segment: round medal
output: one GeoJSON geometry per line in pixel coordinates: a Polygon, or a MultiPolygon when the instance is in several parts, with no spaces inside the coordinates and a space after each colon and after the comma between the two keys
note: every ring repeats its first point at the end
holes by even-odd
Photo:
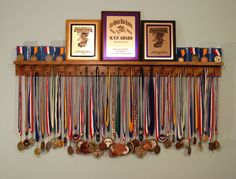
{"type": "Polygon", "coordinates": [[[57,148],[57,142],[55,138],[51,140],[51,146],[54,150],[55,149],[57,148]]]}
{"type": "Polygon", "coordinates": [[[47,56],[46,54],[45,61],[53,61],[53,59],[52,55],[48,54],[47,56]]]}
{"type": "Polygon", "coordinates": [[[71,155],[75,152],[74,151],[73,148],[70,144],[67,149],[68,154],[71,155]]]}
{"type": "Polygon", "coordinates": [[[153,151],[155,147],[157,144],[156,140],[154,139],[150,139],[149,142],[150,142],[152,147],[151,147],[150,151],[153,151]]]}
{"type": "Polygon", "coordinates": [[[219,56],[215,56],[214,59],[214,61],[218,63],[222,61],[221,57],[219,56]]]}
{"type": "Polygon", "coordinates": [[[214,146],[212,142],[209,142],[209,150],[212,151],[214,150],[214,146]]]}
{"type": "Polygon", "coordinates": [[[157,144],[156,145],[154,148],[154,152],[155,154],[159,154],[161,150],[160,146],[157,144]]]}
{"type": "Polygon", "coordinates": [[[80,136],[78,134],[74,134],[72,137],[72,142],[77,143],[79,139],[80,136]]]}
{"type": "Polygon", "coordinates": [[[51,141],[48,141],[46,144],[46,150],[49,151],[50,151],[51,147],[51,141]]]}
{"type": "Polygon", "coordinates": [[[146,141],[142,142],[141,146],[143,149],[148,151],[151,150],[152,146],[151,142],[148,140],[144,140],[146,141]]]}
{"type": "Polygon", "coordinates": [[[91,141],[90,141],[88,145],[89,152],[92,153],[97,149],[97,146],[95,142],[91,141]]]}
{"type": "Polygon", "coordinates": [[[99,149],[102,150],[102,151],[107,149],[107,145],[103,142],[101,142],[98,146],[99,149]]]}
{"type": "Polygon", "coordinates": [[[137,139],[136,138],[131,141],[133,144],[135,148],[141,145],[141,142],[137,139]]]}
{"type": "Polygon", "coordinates": [[[172,146],[172,142],[168,139],[163,143],[165,148],[170,148],[172,146]]]}
{"type": "Polygon", "coordinates": [[[89,154],[90,153],[89,148],[89,143],[86,141],[84,141],[81,145],[80,147],[81,153],[85,154],[89,154]]]}
{"type": "Polygon", "coordinates": [[[31,61],[37,61],[37,56],[36,55],[32,55],[30,58],[31,61]]]}
{"type": "Polygon", "coordinates": [[[20,141],[17,145],[18,150],[20,151],[24,150],[24,145],[22,141],[20,141]]]}
{"type": "Polygon", "coordinates": [[[56,57],[56,61],[63,61],[63,57],[60,55],[56,57]]]}
{"type": "Polygon", "coordinates": [[[187,151],[188,155],[191,155],[192,150],[190,145],[187,147],[187,151]]]}
{"type": "Polygon", "coordinates": [[[201,59],[201,62],[208,62],[208,58],[205,56],[204,55],[201,59]]]}
{"type": "Polygon", "coordinates": [[[178,141],[175,145],[175,146],[177,150],[183,148],[184,145],[182,141],[178,141]]]}
{"type": "Polygon", "coordinates": [[[113,145],[113,141],[114,142],[111,138],[107,137],[103,139],[103,141],[106,145],[108,149],[112,143],[113,145]]]}
{"type": "Polygon", "coordinates": [[[135,148],[135,152],[139,159],[140,158],[141,158],[148,152],[145,150],[140,146],[139,146],[135,148]]]}
{"type": "Polygon", "coordinates": [[[76,154],[80,154],[81,152],[80,147],[78,146],[76,146],[76,152],[75,150],[76,154]]]}
{"type": "Polygon", "coordinates": [[[40,147],[43,152],[45,149],[45,143],[46,142],[42,141],[40,147]]]}
{"type": "Polygon", "coordinates": [[[126,150],[126,145],[119,143],[113,143],[112,146],[113,150],[116,155],[122,155],[126,150]]]}
{"type": "Polygon", "coordinates": [[[36,147],[34,151],[35,155],[39,156],[41,153],[41,149],[38,147],[36,147]]]}
{"type": "Polygon", "coordinates": [[[28,139],[27,138],[23,141],[24,149],[28,149],[30,145],[30,143],[28,139]]]}
{"type": "Polygon", "coordinates": [[[219,149],[220,147],[220,142],[217,140],[216,139],[213,143],[214,147],[214,149],[219,149]]]}
{"type": "Polygon", "coordinates": [[[93,154],[96,158],[100,158],[103,154],[103,151],[97,148],[97,149],[94,150],[93,154]]]}
{"type": "Polygon", "coordinates": [[[135,147],[134,146],[134,145],[131,141],[127,143],[128,149],[129,147],[129,152],[134,152],[135,147]]]}
{"type": "Polygon", "coordinates": [[[35,142],[35,140],[33,136],[29,139],[29,142],[32,147],[33,146],[35,142]]]}
{"type": "Polygon", "coordinates": [[[21,54],[20,53],[17,57],[17,61],[23,61],[24,60],[24,56],[21,54]]]}
{"type": "Polygon", "coordinates": [[[184,58],[183,57],[179,57],[181,58],[178,58],[179,63],[180,62],[184,62],[184,58]]]}
{"type": "Polygon", "coordinates": [[[160,134],[158,138],[161,143],[163,143],[167,140],[167,136],[163,134],[160,134]]]}

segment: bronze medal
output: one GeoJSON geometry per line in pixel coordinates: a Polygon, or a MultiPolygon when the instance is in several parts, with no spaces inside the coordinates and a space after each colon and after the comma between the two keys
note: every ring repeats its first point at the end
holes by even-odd
{"type": "Polygon", "coordinates": [[[23,151],[24,149],[24,145],[22,141],[20,141],[19,143],[18,141],[17,147],[19,151],[23,151]]]}
{"type": "Polygon", "coordinates": [[[106,145],[108,149],[112,143],[113,145],[113,141],[114,142],[111,138],[107,137],[103,139],[103,141],[106,145]]]}
{"type": "Polygon", "coordinates": [[[213,143],[214,149],[219,149],[220,147],[220,142],[217,140],[216,139],[213,143]]]}
{"type": "Polygon", "coordinates": [[[131,141],[133,144],[135,148],[141,145],[141,142],[137,139],[136,138],[131,141]]]}
{"type": "Polygon", "coordinates": [[[46,144],[46,150],[49,151],[50,151],[51,147],[51,141],[48,141],[46,144]]]}
{"type": "Polygon", "coordinates": [[[197,55],[193,55],[191,60],[193,61],[191,62],[198,62],[199,60],[197,55]]]}
{"type": "Polygon", "coordinates": [[[74,143],[78,143],[79,139],[80,136],[78,134],[74,134],[72,137],[72,142],[74,143]]]}
{"type": "Polygon", "coordinates": [[[208,142],[208,135],[205,134],[203,140],[204,142],[208,142]]]}
{"type": "Polygon", "coordinates": [[[171,141],[168,139],[163,143],[165,148],[170,148],[172,145],[171,141]]]}
{"type": "Polygon", "coordinates": [[[103,154],[103,151],[97,148],[97,149],[94,150],[93,154],[96,158],[100,158],[103,154]]]}
{"type": "Polygon", "coordinates": [[[117,157],[118,155],[119,154],[115,153],[113,147],[114,143],[110,145],[109,150],[109,156],[112,157],[117,157]]]}
{"type": "Polygon", "coordinates": [[[46,54],[45,61],[53,61],[53,59],[52,55],[48,54],[47,56],[46,54]]]}
{"type": "Polygon", "coordinates": [[[42,141],[40,147],[42,151],[44,151],[46,146],[44,141],[42,141]]]}
{"type": "Polygon", "coordinates": [[[160,146],[157,144],[156,145],[154,148],[154,152],[155,154],[159,154],[161,150],[160,146]]]}
{"type": "Polygon", "coordinates": [[[33,146],[35,142],[35,140],[33,136],[29,139],[29,142],[32,147],[33,146]]]}
{"type": "Polygon", "coordinates": [[[214,150],[214,146],[212,142],[209,142],[209,150],[212,151],[214,150]]]}
{"type": "Polygon", "coordinates": [[[214,59],[215,62],[218,63],[222,61],[222,60],[220,56],[215,56],[214,59]]]}
{"type": "Polygon", "coordinates": [[[144,150],[149,151],[151,150],[152,146],[151,142],[149,140],[145,140],[144,143],[143,141],[141,146],[144,150]]]}
{"type": "Polygon", "coordinates": [[[63,57],[60,55],[59,54],[56,58],[56,61],[60,61],[59,62],[63,61],[63,57]]]}
{"type": "Polygon", "coordinates": [[[27,138],[23,141],[24,149],[28,149],[30,146],[30,142],[27,138]]]}
{"type": "Polygon", "coordinates": [[[89,148],[89,143],[86,141],[84,141],[81,145],[80,147],[81,153],[85,154],[89,154],[90,153],[89,148]]]}
{"type": "Polygon", "coordinates": [[[148,152],[145,150],[140,146],[139,146],[135,148],[135,152],[139,159],[140,158],[141,158],[148,152]]]}
{"type": "Polygon", "coordinates": [[[122,155],[126,150],[126,145],[119,143],[113,143],[112,147],[115,154],[118,155],[122,155]]]}
{"type": "Polygon", "coordinates": [[[30,58],[31,61],[37,61],[37,56],[36,55],[32,55],[30,58]]]}
{"type": "Polygon", "coordinates": [[[178,141],[175,145],[176,149],[178,150],[182,148],[183,148],[184,145],[182,141],[178,141]]]}
{"type": "Polygon", "coordinates": [[[204,55],[201,59],[201,62],[208,62],[208,58],[205,56],[204,55]]]}
{"type": "Polygon", "coordinates": [[[98,146],[99,149],[102,150],[102,151],[107,149],[107,145],[103,142],[101,142],[98,146]]]}
{"type": "Polygon", "coordinates": [[[181,58],[178,58],[179,63],[180,62],[184,62],[184,58],[183,57],[179,57],[181,58]]]}
{"type": "Polygon", "coordinates": [[[39,156],[41,153],[41,149],[38,147],[36,147],[34,151],[35,155],[39,156]]]}
{"type": "Polygon", "coordinates": [[[131,141],[127,143],[128,149],[129,147],[129,152],[134,152],[135,147],[134,146],[134,145],[131,141]]]}
{"type": "Polygon", "coordinates": [[[74,151],[73,148],[70,144],[67,149],[68,154],[71,155],[75,152],[74,151]]]}
{"type": "Polygon", "coordinates": [[[23,54],[19,54],[17,57],[17,61],[23,61],[24,59],[24,58],[23,54]]]}

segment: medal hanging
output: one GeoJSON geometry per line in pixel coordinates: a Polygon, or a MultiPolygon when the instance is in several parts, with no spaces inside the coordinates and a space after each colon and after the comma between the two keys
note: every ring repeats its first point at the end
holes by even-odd
{"type": "Polygon", "coordinates": [[[18,135],[20,136],[20,140],[17,145],[18,150],[21,151],[24,149],[24,145],[22,141],[22,132],[23,128],[22,124],[23,126],[23,121],[22,116],[23,118],[22,109],[23,111],[22,100],[22,77],[20,74],[18,81],[18,135]]]}

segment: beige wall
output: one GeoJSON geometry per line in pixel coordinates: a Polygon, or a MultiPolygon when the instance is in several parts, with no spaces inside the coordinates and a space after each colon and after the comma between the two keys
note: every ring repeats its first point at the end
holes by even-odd
{"type": "Polygon", "coordinates": [[[0,179],[17,178],[32,178],[36,179],[43,178],[73,178],[96,179],[112,178],[114,179],[129,178],[144,179],[153,178],[215,178],[236,178],[236,130],[235,117],[236,113],[235,100],[235,78],[236,68],[235,64],[236,48],[236,0],[230,0],[135,0],[60,0],[0,0],[0,79],[1,84],[0,93],[0,179]],[[223,146],[221,151],[212,153],[205,149],[202,153],[193,148],[192,157],[187,157],[183,156],[183,152],[179,152],[174,150],[163,150],[159,156],[149,155],[141,160],[131,155],[127,157],[112,159],[105,157],[98,160],[90,156],[68,156],[65,150],[52,151],[47,155],[43,155],[39,158],[35,157],[32,150],[21,153],[17,151],[16,145],[19,139],[17,135],[17,80],[14,69],[13,61],[15,57],[15,46],[23,44],[28,40],[27,44],[33,44],[37,43],[41,45],[54,44],[62,44],[65,38],[65,20],[74,18],[81,19],[99,19],[101,15],[101,10],[130,10],[141,11],[141,15],[142,19],[151,19],[156,20],[171,19],[175,19],[177,23],[177,46],[221,46],[224,50],[224,59],[223,76],[220,82],[220,109],[219,114],[220,140],[223,146]]]}

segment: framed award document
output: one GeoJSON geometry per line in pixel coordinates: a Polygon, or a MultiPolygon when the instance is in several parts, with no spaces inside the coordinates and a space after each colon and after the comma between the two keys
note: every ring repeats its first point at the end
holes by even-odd
{"type": "Polygon", "coordinates": [[[66,60],[100,60],[101,55],[100,50],[100,43],[101,21],[99,20],[67,20],[66,23],[66,60]]]}
{"type": "Polygon", "coordinates": [[[175,30],[175,21],[141,21],[142,35],[142,53],[142,58],[145,60],[174,60],[175,58],[176,41],[175,30]]]}
{"type": "Polygon", "coordinates": [[[102,11],[102,24],[103,32],[102,30],[103,40],[102,38],[103,45],[102,56],[103,60],[139,60],[139,48],[140,16],[140,12],[134,11],[126,12],[128,11],[102,11]]]}

